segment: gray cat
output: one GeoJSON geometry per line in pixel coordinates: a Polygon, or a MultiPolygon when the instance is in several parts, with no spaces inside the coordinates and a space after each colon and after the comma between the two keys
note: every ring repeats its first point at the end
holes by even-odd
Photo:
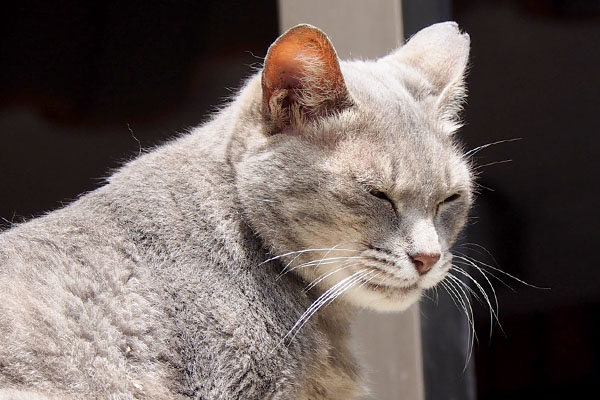
{"type": "Polygon", "coordinates": [[[347,346],[349,321],[354,306],[383,310],[404,310],[448,274],[451,262],[450,248],[465,222],[472,199],[472,172],[452,133],[459,127],[457,114],[464,96],[463,78],[468,59],[469,37],[450,22],[431,26],[417,33],[407,44],[380,60],[339,62],[331,43],[319,29],[303,24],[288,31],[270,46],[262,72],[250,78],[234,100],[209,122],[186,135],[125,165],[101,188],[48,215],[14,227],[0,235],[0,399],[350,399],[360,394],[362,382],[347,346]]]}

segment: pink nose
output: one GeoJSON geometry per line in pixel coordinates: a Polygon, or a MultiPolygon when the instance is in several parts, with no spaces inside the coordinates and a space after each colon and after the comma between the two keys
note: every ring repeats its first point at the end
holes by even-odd
{"type": "Polygon", "coordinates": [[[423,275],[430,271],[440,258],[440,253],[429,254],[419,253],[415,255],[411,255],[411,259],[420,275],[423,275]]]}

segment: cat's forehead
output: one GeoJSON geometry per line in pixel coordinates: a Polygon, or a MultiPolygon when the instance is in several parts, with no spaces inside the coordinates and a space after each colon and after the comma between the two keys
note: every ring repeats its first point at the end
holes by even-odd
{"type": "Polygon", "coordinates": [[[425,187],[429,189],[441,190],[458,185],[469,178],[468,166],[461,155],[454,146],[430,134],[407,134],[404,140],[399,140],[400,135],[390,134],[391,139],[387,141],[383,135],[371,135],[364,132],[340,142],[337,147],[335,157],[340,168],[367,182],[375,182],[380,181],[385,186],[394,187],[399,191],[416,192],[425,187]]]}
{"type": "Polygon", "coordinates": [[[429,123],[427,116],[427,110],[410,93],[406,86],[406,82],[415,78],[409,72],[396,68],[381,60],[376,61],[357,61],[343,62],[341,65],[347,87],[358,108],[367,112],[372,111],[376,113],[379,119],[391,124],[407,124],[414,125],[419,124],[423,125],[429,123]]]}
{"type": "Polygon", "coordinates": [[[414,79],[409,70],[404,74],[396,68],[391,68],[387,63],[372,61],[342,62],[342,68],[347,86],[354,103],[347,113],[341,115],[338,128],[358,132],[358,136],[367,136],[370,141],[389,148],[403,149],[402,155],[414,152],[435,156],[452,149],[453,139],[444,130],[439,118],[430,108],[427,102],[417,100],[406,87],[406,82],[414,79]]]}

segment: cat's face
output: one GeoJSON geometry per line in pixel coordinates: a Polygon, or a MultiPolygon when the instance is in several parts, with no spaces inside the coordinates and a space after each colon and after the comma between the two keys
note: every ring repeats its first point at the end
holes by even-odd
{"type": "MultiPolygon", "coordinates": [[[[469,167],[451,136],[452,116],[457,98],[462,92],[462,80],[468,47],[468,37],[459,33],[454,25],[442,24],[423,31],[404,47],[387,57],[374,62],[332,63],[332,50],[325,49],[324,61],[315,63],[314,56],[328,43],[310,28],[308,46],[298,46],[298,32],[294,33],[292,50],[300,49],[301,57],[294,55],[291,60],[300,60],[300,66],[283,62],[287,71],[273,71],[272,59],[282,55],[269,53],[263,77],[263,86],[266,134],[259,144],[249,148],[238,168],[238,185],[244,210],[252,226],[285,266],[284,273],[300,274],[310,288],[315,286],[352,303],[380,310],[403,310],[420,297],[422,290],[433,286],[444,278],[451,265],[450,248],[464,224],[472,199],[472,177],[469,167]],[[459,54],[453,58],[433,53],[430,58],[444,59],[419,65],[422,54],[436,40],[449,41],[459,54]],[[325,70],[326,82],[321,75],[305,78],[302,74],[319,74],[319,69],[325,70]],[[318,69],[306,71],[307,51],[312,65],[318,69]],[[445,64],[452,61],[460,65],[449,67],[445,64]]],[[[282,47],[285,34],[272,48],[282,47]]]]}

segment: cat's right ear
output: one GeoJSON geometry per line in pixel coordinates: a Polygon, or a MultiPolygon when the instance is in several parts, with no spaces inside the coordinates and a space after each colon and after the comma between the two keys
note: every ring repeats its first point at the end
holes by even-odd
{"type": "Polygon", "coordinates": [[[309,121],[337,111],[350,105],[351,101],[341,71],[337,55],[330,41],[322,31],[310,25],[297,25],[281,35],[268,49],[262,74],[263,113],[271,134],[300,126],[309,121]]]}
{"type": "Polygon", "coordinates": [[[436,113],[444,124],[448,133],[451,133],[460,126],[458,115],[465,97],[464,77],[467,69],[470,44],[470,39],[468,34],[461,32],[456,22],[445,22],[432,25],[418,32],[402,47],[382,59],[387,62],[397,67],[400,76],[410,93],[419,101],[426,105],[436,113]]]}

